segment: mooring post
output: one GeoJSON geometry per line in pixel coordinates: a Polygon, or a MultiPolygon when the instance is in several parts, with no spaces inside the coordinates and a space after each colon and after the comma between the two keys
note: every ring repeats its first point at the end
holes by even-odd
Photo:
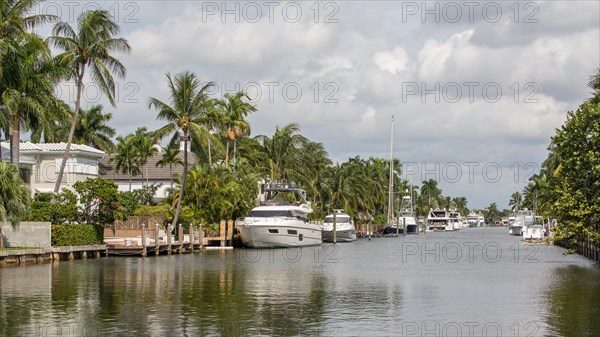
{"type": "Polygon", "coordinates": [[[368,240],[371,240],[371,224],[369,223],[368,222],[367,226],[368,240]]]}
{"type": "Polygon", "coordinates": [[[403,227],[404,229],[403,236],[406,236],[407,232],[406,219],[407,218],[403,217],[403,227]]]}
{"type": "Polygon", "coordinates": [[[336,244],[337,238],[337,231],[336,216],[336,212],[337,211],[333,210],[333,244],[336,244]]]}
{"type": "Polygon", "coordinates": [[[199,249],[200,251],[204,250],[204,244],[203,246],[204,240],[204,231],[201,223],[199,226],[199,249]]]}
{"type": "Polygon", "coordinates": [[[193,230],[193,226],[190,222],[189,227],[188,239],[190,246],[190,252],[193,253],[194,251],[194,245],[193,230]]]}
{"type": "Polygon", "coordinates": [[[179,250],[180,255],[182,252],[183,254],[183,242],[184,244],[183,235],[183,227],[181,223],[178,226],[178,237],[180,245],[179,250]]]}
{"type": "Polygon", "coordinates": [[[160,238],[159,229],[160,227],[158,223],[156,223],[155,226],[155,255],[159,255],[160,247],[160,238]]]}
{"type": "Polygon", "coordinates": [[[142,251],[141,253],[143,257],[145,257],[147,256],[146,239],[146,225],[144,224],[142,224],[141,228],[142,238],[141,236],[142,242],[142,251]]]}
{"type": "Polygon", "coordinates": [[[233,235],[234,221],[232,220],[228,220],[227,223],[227,234],[226,240],[229,242],[226,242],[226,245],[232,246],[233,245],[232,240],[233,242],[233,235]]]}
{"type": "Polygon", "coordinates": [[[226,222],[225,220],[221,220],[220,223],[220,236],[221,240],[220,242],[220,246],[223,247],[225,246],[226,234],[226,222]]]}
{"type": "Polygon", "coordinates": [[[170,223],[167,227],[167,237],[168,253],[169,255],[172,254],[172,239],[171,235],[172,231],[171,225],[170,223]]]}

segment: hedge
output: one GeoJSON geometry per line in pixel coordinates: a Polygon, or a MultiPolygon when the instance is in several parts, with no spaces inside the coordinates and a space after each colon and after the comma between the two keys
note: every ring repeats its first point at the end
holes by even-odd
{"type": "Polygon", "coordinates": [[[86,245],[103,244],[104,234],[104,227],[100,225],[86,224],[66,224],[62,225],[52,225],[51,234],[51,246],[77,246],[86,245]]]}

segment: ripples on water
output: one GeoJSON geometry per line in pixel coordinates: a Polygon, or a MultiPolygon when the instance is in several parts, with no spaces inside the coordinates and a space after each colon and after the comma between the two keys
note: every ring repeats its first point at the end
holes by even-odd
{"type": "Polygon", "coordinates": [[[483,335],[524,336],[600,336],[600,270],[588,260],[576,255],[563,255],[564,249],[553,246],[524,246],[518,237],[509,236],[504,228],[486,228],[394,238],[383,238],[300,249],[250,250],[141,258],[112,258],[0,269],[2,336],[351,336],[479,336],[483,335]]]}

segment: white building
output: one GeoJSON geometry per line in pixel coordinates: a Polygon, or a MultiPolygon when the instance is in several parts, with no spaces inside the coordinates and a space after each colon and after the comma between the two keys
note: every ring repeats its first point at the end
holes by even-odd
{"type": "MultiPolygon", "coordinates": [[[[31,188],[32,195],[39,193],[52,193],[54,188],[60,167],[66,147],[67,143],[50,143],[40,144],[28,142],[22,142],[20,145],[19,165],[23,179],[31,188]]],[[[76,181],[84,181],[89,178],[96,178],[99,174],[99,161],[106,156],[104,152],[86,145],[72,144],[69,156],[63,177],[61,188],[70,188],[76,181]]],[[[2,161],[9,161],[10,155],[9,143],[4,142],[1,144],[2,152],[2,161]]]]}

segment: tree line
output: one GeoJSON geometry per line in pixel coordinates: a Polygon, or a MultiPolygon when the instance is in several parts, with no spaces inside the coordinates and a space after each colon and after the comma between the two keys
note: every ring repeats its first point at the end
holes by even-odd
{"type": "MultiPolygon", "coordinates": [[[[34,142],[66,142],[67,146],[55,186],[54,202],[65,199],[71,204],[74,199],[73,192],[60,192],[66,161],[73,143],[90,145],[110,154],[110,160],[118,172],[146,179],[146,188],[156,188],[148,183],[148,159],[158,154],[157,144],[167,144],[161,149],[162,157],[156,165],[168,170],[173,178],[168,199],[156,207],[165,210],[171,223],[213,223],[222,219],[243,217],[254,205],[258,180],[268,178],[277,181],[293,181],[307,190],[315,211],[312,217],[318,220],[333,209],[343,208],[355,218],[360,213],[368,213],[381,223],[386,221],[390,160],[354,157],[343,163],[332,163],[323,145],[303,136],[299,125],[292,123],[276,128],[274,134],[253,136],[247,117],[258,110],[243,91],[217,98],[208,95],[215,82],[203,82],[192,72],[167,73],[165,79],[170,94],[168,99],[149,97],[147,106],[164,125],[155,131],[140,126],[133,134],[119,136],[109,124],[113,113],[105,113],[101,104],[82,108],[82,92],[88,83],[96,85],[115,108],[115,77],[125,78],[126,68],[114,55],[130,52],[129,41],[119,36],[120,28],[106,10],[92,10],[81,13],[74,27],[52,15],[29,14],[41,1],[31,0],[0,1],[0,129],[10,141],[10,163],[0,163],[0,177],[3,181],[0,196],[0,219],[15,221],[32,217],[32,204],[23,182],[18,183],[19,147],[21,131],[27,131],[34,142]],[[65,81],[74,81],[77,91],[74,102],[65,102],[55,95],[54,88],[65,81]],[[34,33],[34,28],[45,23],[53,23],[52,35],[44,38],[34,33]],[[172,175],[173,167],[183,166],[183,174],[172,175]]],[[[103,205],[100,209],[115,213],[96,217],[72,208],[71,216],[85,221],[104,222],[135,213],[135,208],[145,206],[153,207],[151,197],[140,203],[133,202],[139,195],[116,192],[114,182],[99,180],[77,186],[78,198],[87,198],[84,204],[103,205]]],[[[435,180],[424,181],[420,188],[400,179],[401,173],[398,168],[393,174],[397,201],[404,195],[412,194],[418,215],[426,216],[432,207],[455,208],[465,215],[468,211],[466,197],[445,197],[435,180]]],[[[63,214],[40,214],[39,210],[49,208],[39,203],[50,202],[41,197],[34,202],[35,218],[49,218],[59,222],[76,221],[63,214]]],[[[400,163],[394,159],[394,167],[401,168],[400,163]]]]}
{"type": "Polygon", "coordinates": [[[565,240],[571,245],[580,240],[589,239],[597,245],[600,244],[600,67],[589,78],[587,85],[592,89],[592,97],[584,101],[576,111],[568,111],[566,120],[561,127],[556,130],[550,141],[547,158],[543,161],[540,171],[531,177],[529,183],[520,191],[515,192],[511,195],[510,204],[513,209],[529,208],[548,218],[556,218],[558,225],[555,232],[557,240],[565,240]]]}

